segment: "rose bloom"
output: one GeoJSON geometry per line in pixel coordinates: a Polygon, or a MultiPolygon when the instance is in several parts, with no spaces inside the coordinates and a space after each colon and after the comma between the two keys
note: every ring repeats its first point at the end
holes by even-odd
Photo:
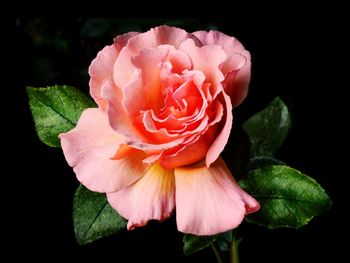
{"type": "Polygon", "coordinates": [[[246,96],[250,79],[251,62],[249,53],[238,40],[217,31],[188,33],[176,27],[161,26],[142,33],[132,32],[116,37],[113,44],[102,49],[90,65],[90,92],[99,107],[86,109],[82,114],[76,127],[67,133],[60,134],[63,151],[68,164],[73,167],[79,181],[91,191],[106,193],[109,203],[120,215],[128,220],[128,230],[144,225],[150,220],[163,220],[169,217],[176,207],[176,216],[178,231],[199,235],[211,235],[235,228],[241,223],[245,215],[259,209],[259,203],[239,187],[223,160],[219,156],[228,141],[232,124],[232,109],[240,104],[246,96]]]}

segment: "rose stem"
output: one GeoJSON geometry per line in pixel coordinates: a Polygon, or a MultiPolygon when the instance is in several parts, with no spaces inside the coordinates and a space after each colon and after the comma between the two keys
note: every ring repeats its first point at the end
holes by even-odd
{"type": "Polygon", "coordinates": [[[234,234],[233,232],[232,244],[231,242],[230,253],[230,262],[233,263],[239,263],[239,258],[238,247],[240,240],[236,238],[235,232],[234,234]]]}
{"type": "Polygon", "coordinates": [[[223,263],[223,261],[220,254],[219,250],[217,248],[214,243],[211,243],[211,246],[215,254],[217,261],[217,263],[223,263]]]}

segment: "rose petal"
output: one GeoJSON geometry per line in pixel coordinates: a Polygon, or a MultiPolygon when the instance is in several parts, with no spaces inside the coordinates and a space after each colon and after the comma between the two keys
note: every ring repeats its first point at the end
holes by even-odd
{"type": "Polygon", "coordinates": [[[113,66],[116,59],[118,55],[117,47],[113,44],[105,47],[97,54],[97,56],[92,62],[89,68],[90,82],[89,81],[90,89],[90,94],[94,99],[101,109],[105,111],[106,107],[106,101],[101,96],[101,89],[103,82],[109,80],[113,75],[113,66]]]}
{"type": "Polygon", "coordinates": [[[101,96],[106,99],[107,103],[107,111],[108,119],[109,123],[113,130],[120,134],[124,135],[129,141],[139,141],[145,139],[142,135],[133,125],[132,120],[125,112],[124,107],[122,106],[120,90],[114,85],[112,81],[107,81],[109,82],[105,82],[101,89],[101,96]]]}
{"type": "Polygon", "coordinates": [[[157,111],[162,107],[163,99],[163,95],[160,83],[160,69],[159,64],[163,62],[168,56],[168,51],[164,49],[150,48],[145,49],[136,56],[132,58],[132,63],[139,71],[141,80],[137,80],[136,85],[128,85],[124,88],[122,88],[123,94],[123,104],[128,114],[132,119],[139,115],[141,110],[145,110],[148,105],[157,111]]]}
{"type": "Polygon", "coordinates": [[[192,63],[191,60],[187,54],[186,53],[176,49],[174,46],[166,44],[167,45],[159,45],[158,48],[160,49],[164,49],[168,51],[168,58],[167,60],[171,63],[172,71],[172,72],[180,74],[183,70],[188,69],[189,71],[192,67],[192,63]]]}
{"type": "Polygon", "coordinates": [[[175,168],[175,174],[176,196],[176,214],[177,224],[179,231],[196,235],[214,235],[237,227],[242,221],[247,211],[251,212],[259,210],[259,204],[251,197],[240,188],[231,175],[223,160],[219,159],[208,169],[204,164],[191,167],[175,168]]]}
{"type": "Polygon", "coordinates": [[[157,154],[164,150],[169,149],[178,145],[184,142],[185,138],[178,138],[166,143],[156,144],[151,143],[147,143],[140,141],[131,141],[127,144],[134,148],[147,152],[149,154],[157,154]]]}
{"type": "Polygon", "coordinates": [[[169,217],[175,206],[175,183],[173,171],[165,170],[157,164],[153,164],[143,177],[132,185],[115,193],[108,193],[107,195],[108,201],[114,209],[124,217],[129,220],[127,227],[129,230],[140,226],[144,226],[150,220],[163,220],[169,217]]]}
{"type": "Polygon", "coordinates": [[[161,166],[167,169],[173,169],[177,167],[188,165],[195,163],[202,160],[205,158],[207,151],[211,144],[215,136],[217,129],[218,128],[213,126],[208,129],[202,134],[196,136],[192,136],[196,139],[185,144],[180,144],[180,145],[168,150],[165,150],[162,154],[159,160],[161,166]]]}
{"type": "Polygon", "coordinates": [[[114,43],[116,47],[118,52],[120,52],[127,44],[130,38],[131,39],[141,33],[138,32],[129,32],[118,36],[115,38],[114,39],[114,43]]]}
{"type": "Polygon", "coordinates": [[[130,157],[130,155],[137,154],[139,153],[139,150],[133,148],[125,144],[121,144],[119,147],[118,151],[115,154],[111,159],[116,160],[118,160],[123,158],[130,157]]]}
{"type": "Polygon", "coordinates": [[[246,62],[243,67],[242,67],[237,71],[233,71],[227,74],[224,83],[225,92],[230,96],[233,108],[234,107],[236,107],[241,104],[246,97],[248,93],[248,91],[251,75],[251,64],[250,53],[247,51],[242,51],[241,54],[242,55],[246,58],[246,62]]]}
{"type": "Polygon", "coordinates": [[[104,99],[100,95],[103,82],[108,80],[113,77],[113,70],[114,64],[118,56],[120,51],[127,43],[129,39],[139,34],[135,32],[131,32],[126,34],[119,36],[114,39],[114,44],[105,47],[98,53],[96,57],[92,62],[89,68],[90,82],[89,81],[90,91],[91,95],[102,110],[105,111],[106,107],[106,103],[104,99]]]}
{"type": "Polygon", "coordinates": [[[221,131],[217,136],[208,150],[206,157],[206,164],[208,168],[213,162],[215,162],[220,155],[224,148],[227,143],[230,133],[232,126],[232,122],[233,118],[232,113],[232,105],[230,99],[230,97],[223,91],[222,90],[223,101],[225,108],[225,116],[222,116],[226,123],[224,123],[221,131]]]}
{"type": "Polygon", "coordinates": [[[182,77],[182,82],[177,84],[174,89],[169,89],[167,94],[165,97],[165,105],[159,117],[152,110],[152,118],[155,124],[159,128],[164,128],[168,131],[177,134],[187,130],[187,126],[199,121],[204,117],[208,103],[207,104],[206,96],[202,89],[203,82],[205,78],[204,74],[200,71],[196,70],[184,70],[182,77]]]}
{"type": "Polygon", "coordinates": [[[69,132],[60,134],[62,148],[66,159],[69,165],[73,167],[79,181],[89,189],[98,192],[112,192],[118,190],[127,186],[139,179],[145,172],[148,166],[143,164],[142,160],[146,155],[138,153],[120,160],[110,160],[118,149],[120,144],[124,142],[125,138],[110,128],[106,115],[99,109],[94,109],[90,108],[83,112],[76,127],[69,132]]]}
{"type": "Polygon", "coordinates": [[[224,83],[225,91],[231,98],[231,100],[233,107],[237,107],[244,100],[247,95],[251,74],[251,59],[250,54],[239,41],[235,38],[227,35],[218,31],[198,31],[193,33],[204,45],[217,45],[222,46],[225,52],[228,56],[228,58],[225,62],[226,65],[223,70],[223,73],[226,74],[224,83]],[[246,62],[243,66],[239,67],[239,72],[234,72],[238,69],[237,67],[237,63],[241,63],[237,60],[241,60],[233,53],[239,54],[245,58],[246,62]],[[232,67],[230,71],[228,66],[232,67]]]}
{"type": "Polygon", "coordinates": [[[188,108],[193,108],[189,110],[190,114],[189,115],[178,118],[180,120],[186,122],[186,124],[190,124],[198,121],[202,119],[205,115],[208,104],[206,97],[202,88],[204,82],[206,77],[201,71],[197,70],[190,70],[192,71],[185,70],[183,73],[185,77],[193,80],[190,83],[190,85],[182,85],[174,92],[173,96],[178,100],[183,99],[189,104],[188,108]]]}
{"type": "Polygon", "coordinates": [[[165,26],[161,26],[159,27],[153,28],[146,32],[138,35],[132,38],[121,52],[114,66],[114,79],[116,84],[120,87],[124,87],[129,82],[132,75],[135,69],[131,62],[131,58],[135,56],[142,50],[146,48],[153,48],[164,44],[173,46],[177,48],[185,39],[191,38],[198,42],[198,40],[191,34],[181,29],[173,27],[165,26]]]}
{"type": "Polygon", "coordinates": [[[160,157],[162,153],[160,153],[158,154],[150,155],[143,160],[143,162],[147,164],[151,164],[158,160],[160,157]]]}
{"type": "Polygon", "coordinates": [[[225,75],[233,71],[237,71],[244,67],[246,64],[248,59],[246,57],[239,53],[234,53],[228,57],[225,62],[224,62],[220,65],[220,69],[221,69],[224,75],[225,75]]]}
{"type": "Polygon", "coordinates": [[[191,59],[193,65],[193,69],[202,71],[206,77],[206,81],[212,84],[211,88],[212,90],[211,94],[215,97],[220,90],[221,85],[220,84],[224,79],[223,74],[219,68],[220,64],[221,64],[226,60],[227,56],[224,51],[222,47],[217,45],[210,45],[199,47],[197,47],[192,39],[188,39],[180,45],[179,49],[187,53],[191,59]]]}
{"type": "Polygon", "coordinates": [[[220,101],[216,100],[211,106],[208,112],[207,113],[209,114],[210,118],[209,126],[213,125],[221,121],[222,118],[224,114],[224,108],[220,101]]]}
{"type": "Polygon", "coordinates": [[[238,53],[244,50],[244,46],[235,38],[227,35],[221,32],[213,30],[212,30],[208,32],[206,31],[197,31],[193,33],[201,42],[204,45],[217,45],[222,46],[226,54],[229,56],[233,53],[237,52],[238,53]]]}
{"type": "Polygon", "coordinates": [[[143,112],[139,119],[138,117],[135,125],[137,126],[139,130],[141,130],[143,134],[144,134],[152,141],[156,143],[164,143],[169,142],[179,137],[179,134],[171,134],[164,128],[160,128],[160,129],[156,127],[150,111],[145,111],[147,112],[143,112]]]}
{"type": "Polygon", "coordinates": [[[181,43],[187,39],[192,39],[195,43],[199,45],[200,43],[196,37],[182,29],[165,25],[157,27],[153,28],[146,32],[141,34],[134,38],[128,43],[127,47],[137,52],[145,48],[151,47],[155,47],[163,45],[169,45],[173,46],[178,49],[181,43]]]}

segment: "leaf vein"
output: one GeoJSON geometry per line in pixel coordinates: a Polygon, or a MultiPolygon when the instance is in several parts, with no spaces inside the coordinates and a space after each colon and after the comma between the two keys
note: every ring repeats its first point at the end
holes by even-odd
{"type": "Polygon", "coordinates": [[[281,196],[276,196],[260,195],[251,195],[258,199],[276,199],[290,201],[294,201],[303,203],[307,203],[316,204],[317,202],[310,201],[301,199],[290,198],[281,196]]]}
{"type": "Polygon", "coordinates": [[[100,215],[105,208],[107,204],[107,202],[105,202],[105,203],[102,207],[98,212],[94,218],[91,222],[85,233],[83,237],[85,238],[96,221],[96,220],[100,215]]]}
{"type": "Polygon", "coordinates": [[[68,118],[58,111],[51,106],[46,103],[42,100],[40,98],[36,97],[35,99],[36,99],[41,103],[47,107],[48,107],[53,110],[53,111],[59,115],[64,119],[71,123],[74,127],[76,124],[76,123],[68,118]]]}

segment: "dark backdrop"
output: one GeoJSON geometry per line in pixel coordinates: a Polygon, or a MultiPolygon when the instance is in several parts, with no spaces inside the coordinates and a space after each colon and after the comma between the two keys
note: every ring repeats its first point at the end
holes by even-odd
{"type": "MultiPolygon", "coordinates": [[[[14,111],[19,117],[13,132],[18,136],[21,152],[17,153],[16,172],[16,256],[27,259],[43,259],[49,261],[56,259],[96,260],[111,259],[115,262],[196,262],[216,262],[210,248],[188,258],[183,257],[181,235],[177,232],[174,218],[162,224],[152,222],[146,227],[129,232],[123,231],[119,234],[82,247],[77,246],[74,236],[71,214],[71,206],[73,195],[78,183],[72,170],[66,163],[61,150],[48,147],[39,141],[36,135],[25,92],[25,86],[41,87],[56,84],[72,85],[88,93],[88,66],[99,50],[111,43],[114,36],[131,30],[144,31],[153,26],[165,23],[178,26],[190,31],[215,28],[239,39],[251,53],[253,66],[250,93],[246,100],[234,113],[235,125],[239,125],[250,116],[267,105],[276,96],[281,96],[291,110],[294,125],[285,143],[278,153],[278,158],[316,179],[327,191],[334,203],[330,211],[312,220],[310,224],[298,230],[287,229],[269,230],[253,225],[243,224],[238,231],[244,238],[240,246],[241,262],[336,262],[346,243],[339,238],[346,230],[347,220],[340,220],[340,203],[343,199],[340,183],[346,175],[342,171],[342,163],[337,161],[341,154],[334,146],[344,144],[342,106],[337,80],[340,65],[335,62],[341,53],[335,41],[338,37],[337,27],[324,12],[300,11],[290,13],[281,12],[270,15],[250,16],[248,20],[235,19],[234,15],[224,17],[180,19],[109,19],[90,20],[86,19],[16,19],[11,22],[15,31],[16,48],[20,53],[18,70],[13,80],[15,84],[10,94],[17,97],[14,111]]],[[[225,150],[228,156],[232,139],[225,150]]]]}

